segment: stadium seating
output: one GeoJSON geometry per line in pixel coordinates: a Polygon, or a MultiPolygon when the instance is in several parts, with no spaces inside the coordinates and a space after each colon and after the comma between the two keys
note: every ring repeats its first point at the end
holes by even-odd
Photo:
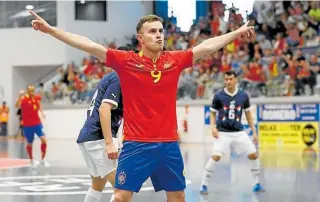
{"type": "MultiPolygon", "coordinates": [[[[319,2],[291,2],[291,4],[283,4],[279,10],[279,3],[275,3],[270,9],[277,9],[277,12],[269,12],[266,20],[263,16],[262,11],[255,9],[250,15],[245,16],[256,29],[256,35],[253,39],[239,38],[229,44],[223,49],[200,60],[193,66],[182,72],[178,85],[177,99],[210,99],[215,92],[223,87],[223,72],[230,70],[236,71],[239,77],[239,86],[249,92],[252,97],[263,96],[285,96],[320,95],[319,43],[319,19],[315,13],[319,2]]],[[[100,78],[111,70],[94,58],[89,56],[84,58],[80,67],[70,63],[66,68],[59,69],[59,75],[52,81],[41,86],[39,90],[45,102],[56,104],[75,103],[88,103],[100,78]]],[[[184,50],[193,47],[208,38],[217,36],[239,28],[243,23],[243,19],[236,9],[230,10],[229,19],[225,21],[223,9],[217,9],[212,15],[204,16],[193,25],[188,33],[182,33],[171,19],[165,22],[166,36],[165,50],[184,50]]],[[[137,46],[137,41],[132,37],[131,44],[137,46]]],[[[116,44],[105,44],[110,48],[116,48],[116,44]]]]}

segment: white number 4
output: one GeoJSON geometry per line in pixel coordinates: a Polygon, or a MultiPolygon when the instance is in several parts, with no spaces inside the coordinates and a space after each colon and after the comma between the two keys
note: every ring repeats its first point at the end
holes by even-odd
{"type": "Polygon", "coordinates": [[[89,113],[89,116],[92,116],[93,111],[96,99],[96,98],[98,94],[98,89],[97,89],[93,96],[88,109],[89,113]]]}

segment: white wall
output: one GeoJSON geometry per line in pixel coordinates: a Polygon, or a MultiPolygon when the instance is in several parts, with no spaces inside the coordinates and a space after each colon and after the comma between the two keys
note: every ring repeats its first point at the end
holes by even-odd
{"type": "Polygon", "coordinates": [[[40,34],[30,29],[24,28],[22,29],[4,29],[0,30],[0,52],[1,62],[0,71],[1,69],[0,78],[0,85],[4,87],[4,100],[6,100],[10,108],[12,109],[10,115],[12,117],[12,121],[9,122],[9,134],[15,133],[15,126],[17,123],[16,119],[14,119],[15,115],[15,110],[13,110],[13,104],[16,98],[16,93],[18,92],[13,92],[13,82],[20,82],[19,76],[13,80],[13,66],[24,66],[22,65],[30,66],[34,65],[45,66],[50,64],[53,65],[63,64],[65,60],[64,47],[62,43],[58,43],[53,39],[46,35],[40,34]]]}
{"type": "MultiPolygon", "coordinates": [[[[152,14],[152,10],[153,6],[151,1],[142,2],[140,1],[107,1],[107,22],[101,22],[78,21],[80,20],[75,21],[75,9],[73,1],[58,1],[57,9],[58,11],[58,26],[69,32],[76,33],[87,37],[95,41],[105,38],[111,41],[116,40],[117,45],[125,45],[127,42],[124,37],[126,36],[131,37],[135,32],[136,24],[143,15],[152,14]]],[[[66,57],[73,60],[78,59],[79,62],[82,57],[88,55],[83,52],[77,50],[70,47],[67,47],[66,57]]]]}
{"type": "MultiPolygon", "coordinates": [[[[16,92],[13,92],[12,81],[13,83],[13,66],[30,66],[35,65],[39,66],[56,65],[67,63],[73,60],[77,62],[86,54],[82,52],[66,46],[64,44],[49,36],[35,31],[30,28],[17,28],[13,29],[0,29],[0,55],[1,61],[0,86],[3,86],[5,91],[4,98],[8,103],[9,107],[13,108],[13,104],[16,98],[16,92]]],[[[123,36],[130,36],[135,33],[135,26],[140,17],[144,15],[152,13],[152,2],[147,2],[141,3],[140,1],[134,2],[108,1],[108,22],[96,22],[74,21],[74,1],[57,1],[57,13],[58,17],[57,22],[59,28],[72,32],[86,36],[94,40],[103,38],[116,39],[119,44],[124,43],[123,36]],[[127,12],[131,12],[130,16],[127,12]]],[[[9,134],[13,133],[17,123],[14,118],[9,124],[9,134]]],[[[11,117],[15,116],[14,110],[11,110],[11,117]]],[[[20,82],[17,78],[14,82],[20,82]]]]}

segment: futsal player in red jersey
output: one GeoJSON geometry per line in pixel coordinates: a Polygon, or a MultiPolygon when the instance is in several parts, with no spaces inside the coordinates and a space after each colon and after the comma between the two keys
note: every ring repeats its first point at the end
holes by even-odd
{"type": "Polygon", "coordinates": [[[34,169],[40,162],[35,161],[33,157],[33,150],[32,152],[34,137],[35,134],[40,138],[41,142],[41,154],[42,159],[41,162],[45,167],[49,166],[48,162],[44,160],[45,158],[47,147],[47,143],[45,135],[43,131],[43,128],[41,120],[39,116],[39,110],[44,117],[41,106],[41,96],[35,94],[35,85],[28,84],[26,94],[22,95],[16,102],[16,107],[21,109],[21,113],[23,126],[23,130],[24,136],[27,142],[26,149],[28,155],[34,169]]]}
{"type": "Polygon", "coordinates": [[[32,25],[34,29],[46,33],[71,46],[89,53],[101,61],[105,61],[106,65],[113,68],[118,73],[123,96],[124,112],[124,144],[119,158],[116,179],[115,202],[126,202],[131,201],[134,192],[138,192],[146,179],[151,177],[155,191],[166,190],[168,202],[185,202],[184,190],[186,186],[184,174],[184,166],[178,142],[176,111],[176,96],[178,79],[182,70],[192,66],[195,61],[210,53],[218,50],[242,35],[253,36],[254,28],[247,23],[237,30],[218,37],[207,39],[192,49],[184,51],[163,51],[164,41],[163,19],[155,15],[144,16],[136,26],[137,36],[142,50],[139,54],[110,49],[94,42],[85,37],[70,33],[51,26],[35,13],[31,11],[34,18],[32,25]]]}

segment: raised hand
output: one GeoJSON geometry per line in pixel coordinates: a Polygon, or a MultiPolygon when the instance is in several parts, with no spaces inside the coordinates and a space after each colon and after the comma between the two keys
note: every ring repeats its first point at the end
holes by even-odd
{"type": "Polygon", "coordinates": [[[248,37],[249,38],[254,36],[255,35],[254,26],[248,26],[248,25],[250,21],[247,21],[245,24],[238,29],[235,31],[237,31],[239,35],[243,35],[248,37]]]}
{"type": "Polygon", "coordinates": [[[34,30],[38,31],[38,30],[44,33],[48,33],[52,30],[52,26],[49,25],[46,21],[33,11],[29,11],[30,13],[34,18],[31,23],[33,28],[34,28],[34,30]]]}

